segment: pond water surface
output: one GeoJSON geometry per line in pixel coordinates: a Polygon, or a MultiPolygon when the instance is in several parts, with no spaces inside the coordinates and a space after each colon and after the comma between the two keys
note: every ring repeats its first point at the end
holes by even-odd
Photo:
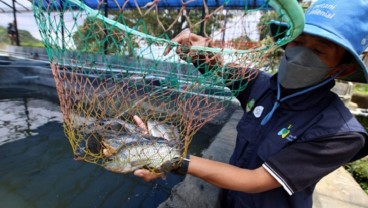
{"type": "MultiPolygon", "coordinates": [[[[184,178],[170,173],[165,180],[158,180],[148,183],[130,174],[126,175],[109,172],[100,166],[73,160],[73,155],[68,140],[64,134],[61,121],[62,117],[56,97],[46,97],[31,90],[27,87],[19,88],[8,88],[1,88],[0,97],[0,198],[0,207],[25,207],[29,208],[38,207],[125,207],[130,208],[143,207],[147,208],[156,207],[169,197],[172,187],[184,178]]],[[[208,141],[197,144],[203,147],[208,145],[208,141]]]]}

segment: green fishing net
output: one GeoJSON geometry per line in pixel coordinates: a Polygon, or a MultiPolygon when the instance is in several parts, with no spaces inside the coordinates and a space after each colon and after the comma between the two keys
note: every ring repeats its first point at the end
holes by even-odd
{"type": "Polygon", "coordinates": [[[76,159],[100,165],[111,171],[122,173],[128,173],[138,168],[146,168],[158,172],[167,172],[184,157],[193,137],[200,128],[224,110],[238,93],[246,88],[249,81],[255,78],[259,70],[272,70],[275,60],[280,58],[279,48],[290,41],[302,31],[304,20],[303,11],[295,0],[244,1],[241,7],[229,7],[231,1],[222,1],[215,6],[208,6],[206,1],[197,0],[182,2],[180,6],[170,7],[160,6],[160,1],[148,1],[143,5],[138,1],[100,1],[95,9],[88,7],[83,1],[75,0],[50,1],[33,0],[34,15],[50,61],[60,102],[65,131],[76,159]],[[189,31],[212,40],[205,46],[182,45],[170,40],[181,32],[189,35],[189,31]],[[285,23],[286,27],[275,28],[285,37],[275,42],[269,35],[269,23],[271,19],[285,23]],[[186,51],[187,56],[181,57],[175,51],[186,51]],[[189,6],[199,2],[200,7],[189,6]],[[167,54],[163,53],[168,48],[172,50],[167,54]],[[138,125],[141,121],[145,125],[138,125]]]}

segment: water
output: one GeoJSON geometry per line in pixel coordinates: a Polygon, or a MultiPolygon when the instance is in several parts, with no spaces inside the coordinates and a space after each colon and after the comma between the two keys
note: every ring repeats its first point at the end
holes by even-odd
{"type": "MultiPolygon", "coordinates": [[[[161,179],[152,182],[146,182],[130,174],[126,175],[109,172],[100,166],[73,160],[73,155],[67,139],[63,132],[60,109],[56,97],[44,97],[44,94],[40,94],[41,90],[33,91],[29,89],[36,89],[26,86],[22,88],[2,88],[0,92],[0,197],[0,207],[25,207],[29,208],[38,207],[107,207],[111,208],[116,207],[143,207],[147,208],[156,207],[169,197],[172,187],[184,178],[169,173],[165,181],[161,179]]],[[[199,148],[205,148],[209,143],[202,139],[199,148]]],[[[205,136],[203,133],[198,135],[205,136]]]]}

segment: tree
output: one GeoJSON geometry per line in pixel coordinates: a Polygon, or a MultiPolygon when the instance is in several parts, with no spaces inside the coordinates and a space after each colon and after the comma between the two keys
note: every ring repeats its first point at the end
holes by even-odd
{"type": "MultiPolygon", "coordinates": [[[[153,36],[170,40],[178,34],[185,28],[192,26],[192,32],[199,33],[200,25],[195,23],[201,22],[201,13],[200,9],[195,8],[193,9],[187,9],[185,16],[180,10],[170,9],[151,10],[149,11],[134,9],[119,11],[109,11],[110,16],[113,16],[114,20],[135,30],[153,36]]],[[[137,44],[139,37],[135,37],[131,34],[127,34],[123,31],[98,19],[89,16],[73,35],[73,39],[78,50],[82,51],[95,52],[99,51],[105,44],[107,47],[106,53],[124,52],[127,51],[130,55],[134,55],[134,48],[138,46],[137,44]]],[[[217,14],[213,14],[206,22],[205,33],[210,34],[211,30],[219,28],[224,18],[223,15],[217,14]]],[[[231,19],[231,15],[227,17],[231,19]]]]}
{"type": "MultiPolygon", "coordinates": [[[[193,26],[194,24],[201,21],[202,13],[201,8],[195,8],[191,9],[186,9],[186,15],[183,14],[180,9],[165,9],[153,10],[149,12],[145,13],[136,9],[126,10],[120,13],[113,10],[111,14],[117,15],[116,16],[115,20],[124,24],[139,31],[158,37],[166,37],[171,39],[181,32],[183,29],[188,28],[193,25],[192,31],[192,32],[198,34],[200,29],[200,25],[193,26]]],[[[221,14],[212,14],[214,15],[207,19],[206,20],[205,34],[210,34],[212,29],[218,29],[224,20],[224,16],[221,14]]],[[[228,16],[229,19],[233,16],[228,16]]]]}
{"type": "Polygon", "coordinates": [[[105,23],[102,20],[91,17],[87,17],[82,26],[78,27],[78,31],[73,34],[73,39],[77,49],[82,52],[100,52],[105,51],[108,53],[116,52],[120,53],[127,50],[131,52],[134,48],[132,44],[128,42],[129,38],[127,38],[128,35],[119,30],[119,29],[105,23]],[[106,44],[106,50],[104,47],[106,44]]]}

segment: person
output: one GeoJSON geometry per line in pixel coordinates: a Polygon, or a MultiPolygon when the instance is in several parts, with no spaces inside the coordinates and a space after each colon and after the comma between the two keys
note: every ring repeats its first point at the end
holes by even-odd
{"type": "MultiPolygon", "coordinates": [[[[357,0],[353,3],[341,0],[317,0],[305,13],[305,25],[303,33],[285,46],[285,52],[280,62],[277,75],[269,75],[260,71],[255,79],[249,81],[247,88],[237,96],[244,110],[244,114],[237,125],[237,138],[234,151],[228,164],[191,155],[178,166],[177,171],[195,176],[223,189],[222,200],[223,207],[312,207],[312,195],[317,182],[327,174],[347,163],[367,155],[367,132],[344,105],[337,95],[330,91],[335,83],[335,78],[358,82],[368,83],[368,71],[360,56],[368,44],[368,23],[366,16],[368,9],[368,0],[357,0]]],[[[182,45],[193,45],[210,46],[210,40],[194,34],[182,33],[172,40],[182,45]]],[[[156,175],[144,169],[134,171],[135,175],[147,181],[155,179],[156,175]]],[[[182,59],[194,58],[190,50],[178,47],[176,51],[182,59]]],[[[285,23],[273,22],[273,27],[285,28],[285,23]]],[[[207,57],[202,60],[210,66],[212,59],[207,57]]],[[[172,49],[168,48],[166,54],[172,49]]],[[[195,60],[194,65],[198,66],[195,60]]]]}
{"type": "Polygon", "coordinates": [[[10,39],[11,45],[15,45],[16,43],[16,31],[15,27],[13,23],[8,23],[7,31],[9,39],[10,39]]]}

